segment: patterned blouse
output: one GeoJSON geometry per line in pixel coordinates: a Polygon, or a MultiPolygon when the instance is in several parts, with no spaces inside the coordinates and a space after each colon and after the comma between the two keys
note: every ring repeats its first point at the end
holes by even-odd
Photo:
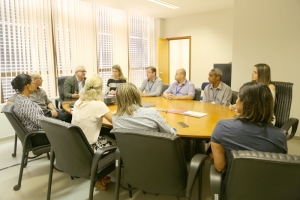
{"type": "Polygon", "coordinates": [[[25,96],[20,94],[17,94],[15,99],[14,110],[15,113],[20,120],[23,125],[24,125],[25,129],[29,132],[37,130],[43,130],[43,129],[38,119],[39,117],[43,116],[43,114],[42,110],[39,105],[35,103],[31,100],[25,96]]]}

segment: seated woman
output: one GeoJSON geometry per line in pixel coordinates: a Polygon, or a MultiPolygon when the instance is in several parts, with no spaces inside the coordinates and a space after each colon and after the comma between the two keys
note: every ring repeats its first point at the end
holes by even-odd
{"type": "Polygon", "coordinates": [[[174,128],[168,125],[166,121],[155,108],[146,108],[142,107],[141,101],[141,97],[139,91],[136,86],[131,83],[124,83],[119,85],[116,94],[117,110],[113,117],[112,121],[114,129],[115,128],[140,129],[149,131],[162,132],[166,133],[177,134],[174,128]]]}
{"type": "Polygon", "coordinates": [[[105,94],[109,94],[114,95],[116,94],[116,90],[118,86],[120,83],[124,83],[126,82],[126,78],[124,77],[120,66],[118,65],[113,65],[112,68],[112,78],[109,79],[107,83],[107,87],[106,92],[105,94]]]}
{"type": "Polygon", "coordinates": [[[213,132],[211,139],[211,145],[214,162],[216,169],[220,172],[224,171],[231,156],[231,150],[248,150],[279,153],[287,153],[287,142],[285,133],[283,130],[273,126],[271,122],[273,118],[273,99],[272,94],[269,88],[266,84],[255,82],[247,82],[240,88],[238,98],[236,102],[236,107],[238,114],[235,119],[224,120],[220,120],[217,124],[213,132]]]}
{"type": "MultiPolygon", "coordinates": [[[[13,88],[17,93],[15,97],[14,111],[17,116],[27,131],[29,132],[37,130],[43,130],[43,129],[38,119],[39,117],[43,116],[43,112],[39,105],[34,102],[30,100],[29,95],[35,91],[36,87],[35,83],[29,75],[25,74],[20,74],[14,78],[11,83],[11,84],[13,88]]],[[[45,145],[49,145],[49,140],[45,134],[41,135],[39,134],[31,137],[31,142],[33,146],[45,145]]]]}
{"type": "MultiPolygon", "coordinates": [[[[272,84],[271,83],[271,71],[270,67],[266,64],[262,63],[258,64],[256,64],[253,69],[252,76],[252,81],[257,82],[263,83],[267,85],[270,89],[273,97],[273,101],[275,104],[275,97],[276,89],[274,85],[272,84]]],[[[235,105],[230,105],[229,108],[230,110],[234,110],[236,105],[234,104],[235,105]]]]}
{"type": "MultiPolygon", "coordinates": [[[[98,149],[107,146],[111,146],[114,141],[109,138],[100,135],[102,124],[103,117],[110,122],[112,122],[112,113],[106,105],[102,100],[102,89],[103,83],[102,78],[97,75],[98,74],[94,74],[86,79],[84,87],[80,93],[80,98],[75,102],[73,110],[72,122],[71,123],[80,127],[85,135],[94,152],[98,149]]],[[[110,178],[106,177],[100,180],[96,183],[95,187],[101,190],[106,190],[106,184],[110,178]]]]}

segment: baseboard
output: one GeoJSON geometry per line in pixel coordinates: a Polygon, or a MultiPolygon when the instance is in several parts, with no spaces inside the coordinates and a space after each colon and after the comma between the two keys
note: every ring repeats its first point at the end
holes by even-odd
{"type": "Polygon", "coordinates": [[[300,140],[300,136],[294,136],[293,139],[300,140]]]}
{"type": "Polygon", "coordinates": [[[8,136],[0,138],[0,142],[7,141],[5,140],[10,140],[15,138],[15,135],[10,135],[12,136],[8,136]]]}

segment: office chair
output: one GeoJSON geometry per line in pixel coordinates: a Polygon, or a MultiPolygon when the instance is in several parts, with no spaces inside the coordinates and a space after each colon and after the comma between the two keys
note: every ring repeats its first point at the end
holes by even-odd
{"type": "Polygon", "coordinates": [[[162,91],[161,95],[162,94],[163,94],[165,90],[167,90],[169,86],[169,84],[163,84],[162,91]]]}
{"type": "Polygon", "coordinates": [[[201,101],[200,100],[201,96],[201,89],[199,88],[195,88],[195,95],[193,100],[201,101]]]}
{"type": "Polygon", "coordinates": [[[27,165],[28,159],[36,158],[37,157],[45,153],[47,154],[49,160],[49,154],[51,146],[44,131],[34,131],[28,132],[23,125],[19,119],[16,115],[13,110],[14,106],[14,104],[8,104],[10,105],[5,105],[2,110],[2,114],[3,112],[7,118],[14,129],[17,136],[20,140],[22,144],[23,148],[22,157],[20,168],[19,176],[17,185],[15,185],[13,189],[16,191],[20,189],[21,187],[22,178],[23,174],[23,170],[27,165]],[[29,152],[31,152],[36,156],[32,157],[29,157],[29,152]],[[42,140],[46,142],[40,143],[38,142],[42,140]]]}
{"type": "Polygon", "coordinates": [[[115,146],[105,147],[101,149],[98,149],[95,154],[92,149],[80,127],[53,118],[45,117],[41,117],[40,122],[48,137],[51,144],[51,149],[50,168],[48,185],[47,198],[49,200],[51,195],[52,180],[54,165],[54,160],[57,166],[64,172],[68,174],[72,177],[79,177],[84,178],[90,180],[89,200],[93,199],[93,195],[94,187],[96,181],[104,177],[115,169],[115,154],[114,152],[117,147],[115,146]]]}
{"type": "Polygon", "coordinates": [[[222,173],[217,172],[214,165],[211,166],[210,173],[211,195],[213,200],[241,200],[239,199],[248,200],[258,199],[271,200],[280,200],[284,199],[293,200],[300,200],[300,192],[299,188],[300,182],[300,156],[296,156],[285,154],[242,150],[238,151],[232,150],[232,157],[227,169],[226,176],[223,184],[222,185],[222,173]]]}
{"type": "MultiPolygon", "coordinates": [[[[203,82],[201,86],[201,91],[204,91],[205,87],[209,84],[211,83],[207,82],[203,82]]],[[[201,95],[200,100],[202,100],[202,96],[201,95]]]]}
{"type": "Polygon", "coordinates": [[[59,98],[55,99],[55,104],[56,108],[61,109],[62,109],[62,102],[63,102],[65,98],[64,97],[64,83],[66,78],[70,77],[72,76],[62,76],[57,78],[58,82],[58,86],[59,98]]]}
{"type": "Polygon", "coordinates": [[[275,126],[280,128],[284,130],[286,133],[288,141],[289,140],[293,138],[297,130],[299,119],[294,118],[290,118],[290,113],[292,101],[292,92],[293,84],[294,83],[273,81],[272,85],[273,83],[276,89],[276,96],[274,110],[275,115],[276,119],[275,126]],[[289,128],[292,128],[291,133],[289,133],[289,128]]]}
{"type": "MultiPolygon", "coordinates": [[[[116,177],[115,200],[119,199],[119,192],[121,172],[121,167],[123,166],[124,179],[131,189],[131,185],[145,192],[143,193],[170,195],[178,197],[183,196],[190,200],[193,185],[197,174],[199,175],[199,187],[198,198],[201,198],[201,165],[206,156],[198,154],[193,157],[189,164],[189,169],[187,166],[180,141],[181,141],[180,137],[171,134],[140,130],[114,129],[110,132],[115,134],[117,140],[118,148],[116,152],[116,177]]],[[[133,195],[130,190],[129,196],[133,195]]]]}
{"type": "Polygon", "coordinates": [[[231,103],[232,105],[237,103],[236,102],[236,101],[238,97],[238,92],[236,91],[232,91],[232,98],[231,103]]]}

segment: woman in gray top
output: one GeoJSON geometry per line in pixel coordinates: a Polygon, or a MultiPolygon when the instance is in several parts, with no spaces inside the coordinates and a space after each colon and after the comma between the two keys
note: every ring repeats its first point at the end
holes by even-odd
{"type": "Polygon", "coordinates": [[[167,133],[176,134],[175,129],[168,125],[166,121],[155,108],[146,108],[142,107],[139,91],[136,86],[131,83],[123,83],[118,86],[116,93],[117,106],[118,106],[117,110],[112,119],[113,127],[116,128],[139,129],[150,131],[160,132],[167,133]]]}

